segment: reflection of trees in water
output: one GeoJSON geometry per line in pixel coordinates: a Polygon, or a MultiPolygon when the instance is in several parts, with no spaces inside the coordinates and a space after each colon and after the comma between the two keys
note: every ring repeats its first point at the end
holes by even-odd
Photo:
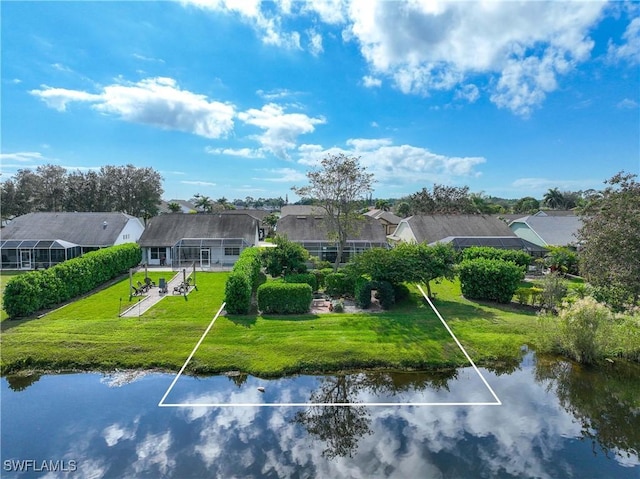
{"type": "Polygon", "coordinates": [[[227,376],[229,380],[230,380],[239,388],[247,381],[248,377],[248,375],[243,373],[228,373],[227,376]]]}
{"type": "Polygon", "coordinates": [[[536,369],[536,377],[538,381],[553,380],[549,388],[554,385],[561,405],[581,423],[583,437],[593,440],[594,452],[597,444],[606,455],[613,449],[618,449],[630,456],[640,453],[640,366],[631,363],[610,365],[601,369],[594,369],[564,361],[546,360],[538,358],[536,369]]]}
{"type": "Polygon", "coordinates": [[[9,388],[14,391],[17,392],[23,391],[36,382],[42,377],[38,374],[32,374],[30,375],[14,375],[6,377],[9,388]]]}
{"type": "MultiPolygon", "coordinates": [[[[358,402],[359,393],[364,392],[379,395],[392,395],[411,390],[420,391],[428,387],[437,390],[448,389],[448,382],[457,377],[457,369],[425,373],[372,372],[325,377],[319,388],[311,394],[309,402],[327,404],[353,404],[358,402]]],[[[369,413],[366,407],[357,406],[313,406],[296,414],[293,421],[304,426],[307,431],[325,442],[327,446],[322,455],[330,460],[338,456],[352,457],[362,436],[371,433],[369,413]]]]}

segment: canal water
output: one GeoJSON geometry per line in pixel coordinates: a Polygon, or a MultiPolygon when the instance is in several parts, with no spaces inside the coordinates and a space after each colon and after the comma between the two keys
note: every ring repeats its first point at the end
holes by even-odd
{"type": "Polygon", "coordinates": [[[640,478],[640,368],[636,365],[613,365],[593,371],[568,362],[536,358],[528,352],[519,366],[480,370],[486,385],[472,367],[433,373],[356,372],[330,376],[297,376],[270,380],[235,374],[211,377],[180,376],[171,389],[175,374],[135,372],[68,374],[1,378],[1,440],[2,478],[130,478],[278,477],[363,478],[640,478]]]}

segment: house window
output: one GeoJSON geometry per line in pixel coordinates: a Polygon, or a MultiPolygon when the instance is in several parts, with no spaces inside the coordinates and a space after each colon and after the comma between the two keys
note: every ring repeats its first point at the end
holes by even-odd
{"type": "Polygon", "coordinates": [[[150,248],[150,259],[153,260],[159,260],[164,251],[164,248],[155,247],[151,247],[153,248],[150,248]]]}
{"type": "Polygon", "coordinates": [[[225,246],[224,251],[225,256],[239,256],[240,252],[240,247],[226,247],[225,246]]]}
{"type": "Polygon", "coordinates": [[[123,240],[128,240],[130,238],[130,234],[123,234],[123,240]]]}

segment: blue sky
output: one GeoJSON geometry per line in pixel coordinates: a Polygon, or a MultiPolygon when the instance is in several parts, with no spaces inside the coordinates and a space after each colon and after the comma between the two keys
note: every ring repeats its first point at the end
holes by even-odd
{"type": "Polygon", "coordinates": [[[374,1],[272,2],[220,0],[175,2],[2,2],[1,141],[1,173],[5,179],[21,169],[48,163],[85,170],[107,164],[155,167],[164,176],[164,198],[191,198],[196,192],[215,198],[288,196],[296,200],[289,188],[306,184],[305,172],[330,152],[356,155],[376,178],[374,197],[399,197],[439,183],[470,187],[472,191],[509,198],[541,197],[549,187],[571,190],[597,188],[619,170],[640,173],[640,3],[561,2],[480,2],[374,1]]]}

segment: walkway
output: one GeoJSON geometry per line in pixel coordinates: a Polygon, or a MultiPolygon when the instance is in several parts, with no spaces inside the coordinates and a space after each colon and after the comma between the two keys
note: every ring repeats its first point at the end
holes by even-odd
{"type": "MultiPolygon", "coordinates": [[[[167,282],[167,293],[161,294],[158,286],[150,288],[144,296],[136,296],[134,299],[138,298],[138,302],[120,314],[120,317],[137,317],[143,314],[165,297],[173,295],[173,288],[179,285],[183,280],[183,274],[181,271],[177,272],[167,268],[167,276],[173,275],[171,279],[167,282]]],[[[187,272],[187,278],[190,276],[191,272],[187,272]]],[[[152,269],[157,272],[160,268],[156,268],[152,269]]],[[[189,288],[189,292],[193,290],[193,288],[189,288]]]]}

